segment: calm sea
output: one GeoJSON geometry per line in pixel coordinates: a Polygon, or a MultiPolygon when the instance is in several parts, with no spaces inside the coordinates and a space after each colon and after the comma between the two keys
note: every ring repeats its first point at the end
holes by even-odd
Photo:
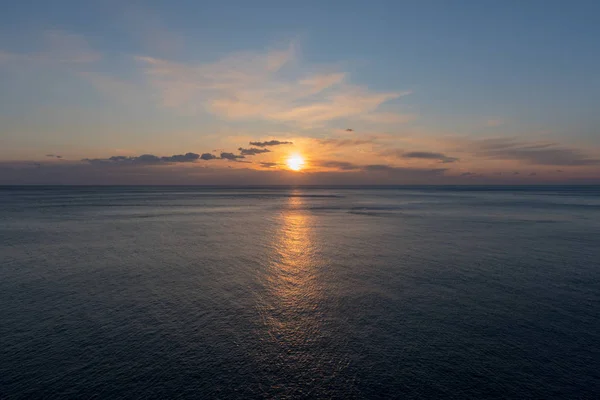
{"type": "Polygon", "coordinates": [[[0,399],[103,398],[295,399],[300,398],[436,398],[595,399],[600,397],[600,187],[558,187],[231,188],[174,187],[0,187],[0,399]]]}

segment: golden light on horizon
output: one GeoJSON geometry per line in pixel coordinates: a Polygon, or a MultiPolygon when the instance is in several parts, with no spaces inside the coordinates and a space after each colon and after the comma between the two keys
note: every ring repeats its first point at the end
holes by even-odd
{"type": "Polygon", "coordinates": [[[286,161],[286,166],[287,164],[288,168],[294,171],[298,171],[302,170],[305,164],[305,161],[303,157],[297,154],[293,154],[295,155],[291,155],[286,161]]]}

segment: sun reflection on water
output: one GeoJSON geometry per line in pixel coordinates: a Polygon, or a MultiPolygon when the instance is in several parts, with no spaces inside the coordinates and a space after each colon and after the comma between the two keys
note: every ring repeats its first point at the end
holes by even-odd
{"type": "Polygon", "coordinates": [[[314,225],[314,216],[303,209],[304,199],[294,191],[287,201],[285,209],[277,219],[280,224],[272,246],[272,257],[264,282],[266,290],[260,305],[260,311],[264,326],[264,339],[272,350],[271,368],[283,368],[296,377],[298,386],[306,385],[314,380],[324,369],[326,355],[323,351],[323,284],[319,269],[322,264],[319,259],[319,246],[315,238],[314,225]]]}
{"type": "MultiPolygon", "coordinates": [[[[328,264],[322,254],[322,245],[317,232],[318,216],[307,210],[307,198],[302,196],[302,191],[292,191],[280,215],[276,217],[277,226],[270,248],[270,262],[263,278],[263,291],[258,304],[262,328],[257,332],[260,338],[262,351],[258,358],[263,383],[270,386],[281,397],[306,397],[307,392],[317,397],[328,397],[327,393],[331,388],[331,381],[347,368],[350,362],[344,349],[344,337],[338,334],[332,320],[330,302],[327,292],[329,286],[333,284],[326,276],[330,276],[325,269],[328,264]]],[[[344,387],[352,387],[353,382],[346,382],[344,387]]]]}
{"type": "Polygon", "coordinates": [[[270,268],[270,274],[267,278],[273,312],[268,320],[271,336],[285,344],[290,345],[303,343],[311,340],[310,335],[317,334],[319,318],[318,311],[320,286],[315,269],[315,255],[316,247],[312,230],[312,223],[311,216],[301,209],[303,205],[303,200],[295,191],[288,201],[287,210],[280,216],[281,228],[273,247],[275,253],[270,268]]]}

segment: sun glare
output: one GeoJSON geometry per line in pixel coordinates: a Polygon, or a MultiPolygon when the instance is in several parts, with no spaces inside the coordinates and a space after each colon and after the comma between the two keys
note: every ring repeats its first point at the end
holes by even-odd
{"type": "Polygon", "coordinates": [[[286,161],[286,163],[289,169],[296,171],[300,171],[304,166],[305,162],[303,158],[299,155],[291,155],[286,161]]]}

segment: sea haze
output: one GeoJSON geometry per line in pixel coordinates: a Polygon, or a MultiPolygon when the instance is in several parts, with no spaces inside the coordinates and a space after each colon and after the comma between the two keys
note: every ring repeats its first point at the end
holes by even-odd
{"type": "Polygon", "coordinates": [[[563,187],[400,187],[374,188],[276,187],[250,188],[156,187],[0,187],[0,399],[58,398],[358,398],[595,398],[600,392],[600,187],[567,186],[563,187]]]}

